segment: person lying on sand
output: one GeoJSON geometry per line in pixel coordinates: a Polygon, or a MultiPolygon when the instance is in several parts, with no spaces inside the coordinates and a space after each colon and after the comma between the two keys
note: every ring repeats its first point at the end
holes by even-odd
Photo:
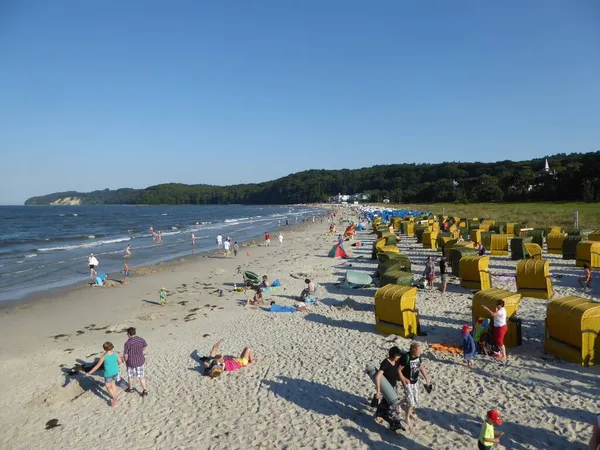
{"type": "Polygon", "coordinates": [[[212,346],[209,358],[202,362],[207,375],[211,376],[211,378],[218,376],[224,371],[231,372],[239,370],[257,362],[254,358],[253,350],[248,347],[244,348],[238,358],[231,356],[223,356],[220,352],[220,346],[224,340],[222,339],[212,346]]]}
{"type": "Polygon", "coordinates": [[[255,306],[259,304],[260,304],[263,299],[262,292],[262,288],[258,287],[254,296],[252,297],[248,297],[246,302],[246,306],[252,305],[255,306]]]}
{"type": "Polygon", "coordinates": [[[277,305],[275,301],[270,302],[270,307],[269,311],[274,312],[286,313],[303,312],[308,310],[307,306],[305,305],[289,306],[285,306],[277,305]]]}

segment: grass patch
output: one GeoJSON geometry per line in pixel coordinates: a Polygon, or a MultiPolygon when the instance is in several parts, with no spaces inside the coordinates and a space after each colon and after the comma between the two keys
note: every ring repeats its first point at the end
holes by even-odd
{"type": "Polygon", "coordinates": [[[446,215],[458,216],[462,218],[471,217],[495,219],[499,221],[518,222],[528,227],[543,228],[550,226],[561,226],[565,228],[574,228],[574,211],[579,210],[579,225],[581,229],[600,229],[600,204],[596,203],[571,202],[565,203],[540,202],[542,203],[479,203],[465,204],[445,203],[423,204],[379,204],[378,206],[389,208],[428,211],[440,216],[445,211],[446,215]]]}

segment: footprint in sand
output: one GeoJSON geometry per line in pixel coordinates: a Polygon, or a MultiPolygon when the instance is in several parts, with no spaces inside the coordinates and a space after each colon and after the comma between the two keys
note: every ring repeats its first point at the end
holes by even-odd
{"type": "Polygon", "coordinates": [[[189,302],[187,301],[181,301],[177,303],[181,305],[184,306],[189,302]]]}
{"type": "Polygon", "coordinates": [[[57,339],[65,337],[69,337],[71,335],[67,334],[58,334],[50,337],[53,337],[51,338],[57,339]]]}
{"type": "Polygon", "coordinates": [[[189,312],[194,312],[199,310],[200,308],[197,307],[197,308],[190,309],[189,312]]]}
{"type": "Polygon", "coordinates": [[[82,330],[79,330],[75,333],[78,335],[84,334],[86,332],[82,330]]]}
{"type": "Polygon", "coordinates": [[[69,349],[65,349],[64,351],[70,353],[75,350],[71,348],[67,348],[69,349]]]}

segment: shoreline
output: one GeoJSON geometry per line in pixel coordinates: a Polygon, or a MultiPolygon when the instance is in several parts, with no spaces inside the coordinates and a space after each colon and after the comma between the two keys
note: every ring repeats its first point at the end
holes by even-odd
{"type": "MultiPolygon", "coordinates": [[[[0,301],[0,313],[4,313],[16,308],[26,308],[48,299],[55,299],[78,292],[91,289],[88,283],[91,278],[87,277],[90,279],[84,283],[80,281],[76,281],[68,285],[32,292],[19,298],[12,299],[8,299],[0,301]]],[[[155,263],[138,265],[131,268],[130,284],[135,280],[141,279],[163,271],[176,269],[187,264],[193,264],[198,261],[216,254],[217,248],[210,250],[203,250],[183,257],[177,256],[155,263]]],[[[276,226],[272,233],[277,233],[287,230],[291,232],[296,232],[310,224],[304,224],[300,223],[287,226],[276,226]]],[[[240,253],[242,253],[242,249],[262,246],[255,241],[263,235],[260,234],[240,242],[240,253]]],[[[111,278],[112,281],[122,284],[122,279],[111,278]]],[[[106,289],[120,288],[122,286],[110,286],[106,289]]],[[[214,256],[216,259],[225,259],[227,258],[214,256]]],[[[119,272],[108,272],[113,274],[119,272]]],[[[272,239],[273,243],[277,239],[272,239]]]]}
{"type": "MultiPolygon", "coordinates": [[[[68,294],[69,292],[78,290],[82,287],[87,287],[87,282],[92,279],[87,276],[85,283],[80,279],[75,279],[72,281],[67,281],[62,285],[54,287],[43,288],[0,300],[0,312],[8,308],[14,307],[20,304],[26,305],[32,302],[37,301],[46,297],[51,297],[68,294]]],[[[139,265],[131,265],[131,274],[136,278],[136,273],[140,274],[153,273],[164,268],[168,268],[179,262],[189,261],[199,258],[205,257],[216,251],[216,245],[212,244],[210,249],[206,249],[197,251],[190,245],[190,253],[183,255],[165,255],[161,261],[155,262],[142,263],[139,265]]],[[[305,225],[304,223],[294,224],[287,226],[281,225],[277,225],[274,219],[273,227],[266,230],[272,233],[276,233],[288,230],[292,231],[294,227],[305,225]]],[[[259,233],[248,237],[243,241],[239,241],[240,247],[247,245],[252,242],[257,241],[263,236],[264,232],[259,233]]],[[[328,209],[327,205],[291,205],[298,206],[309,207],[320,211],[319,217],[327,214],[328,209]]],[[[107,274],[119,275],[111,280],[121,280],[122,276],[121,270],[108,270],[107,274]]],[[[214,230],[218,234],[219,230],[214,230]]],[[[225,230],[221,234],[225,235],[225,230]]],[[[175,205],[178,206],[187,206],[185,205],[175,205]]]]}

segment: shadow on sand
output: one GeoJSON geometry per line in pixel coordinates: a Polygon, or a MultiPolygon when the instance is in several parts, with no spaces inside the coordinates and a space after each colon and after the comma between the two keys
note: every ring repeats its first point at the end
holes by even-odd
{"type": "Polygon", "coordinates": [[[392,449],[407,448],[419,450],[425,450],[427,447],[421,445],[402,435],[397,435],[382,425],[378,425],[374,422],[371,411],[364,411],[367,405],[365,399],[354,394],[311,381],[280,376],[277,381],[269,380],[264,380],[263,384],[273,393],[289,402],[293,403],[303,409],[327,416],[338,416],[343,420],[348,420],[361,427],[367,428],[370,432],[380,434],[385,442],[375,442],[363,431],[346,425],[344,429],[349,434],[359,439],[371,448],[392,449]]]}

